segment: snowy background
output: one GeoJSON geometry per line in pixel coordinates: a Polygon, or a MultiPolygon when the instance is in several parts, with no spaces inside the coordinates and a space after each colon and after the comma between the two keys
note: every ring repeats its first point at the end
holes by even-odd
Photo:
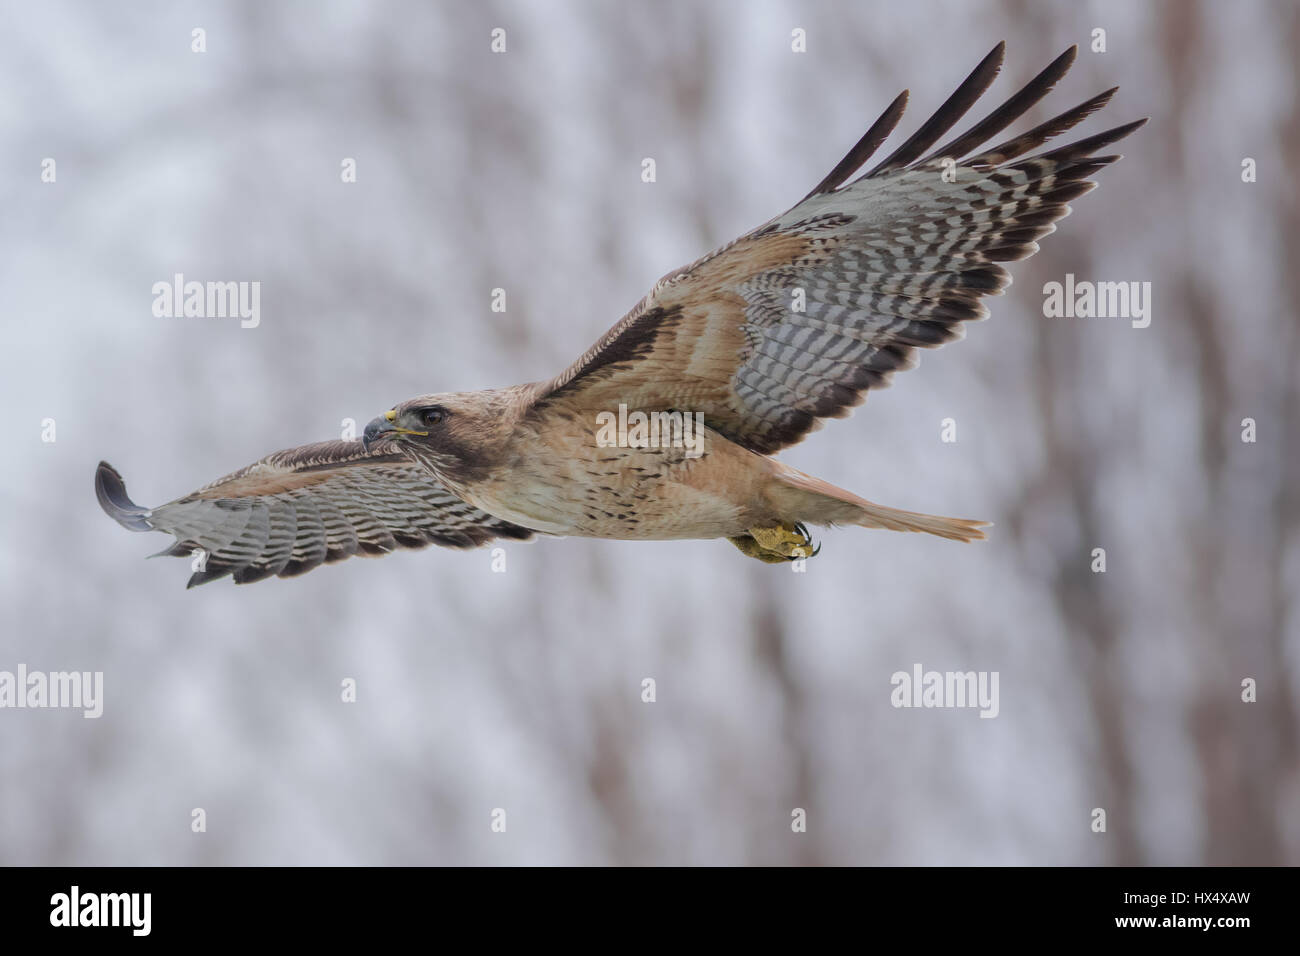
{"type": "Polygon", "coordinates": [[[1296,3],[592,3],[9,4],[0,38],[0,399],[10,431],[0,474],[0,668],[104,671],[105,712],[0,710],[0,864],[653,864],[1300,863],[1300,322],[1296,3]],[[141,559],[171,539],[128,534],[100,512],[91,487],[95,463],[112,461],[138,502],[158,505],[276,449],[333,437],[412,395],[548,378],[582,352],[662,275],[788,207],[819,181],[904,86],[913,96],[900,133],[908,136],[1000,38],[1008,41],[1007,66],[977,118],[1075,42],[1083,48],[1071,75],[1014,132],[1118,83],[1122,90],[1077,136],[1151,115],[1111,168],[978,326],[783,458],[885,505],[993,520],[991,541],[976,545],[856,529],[832,531],[805,575],[748,561],[725,542],[627,543],[569,539],[507,544],[507,573],[492,573],[490,551],[427,550],[324,567],[298,579],[185,590],[186,562],[141,559]],[[1000,672],[1000,715],[892,708],[890,674],[913,667],[1000,672]],[[1086,279],[1153,282],[1153,322],[1043,318],[1041,286],[1069,272],[1086,279]],[[193,279],[261,281],[261,324],[153,317],[151,286],[179,272],[193,279]],[[507,53],[489,52],[492,28],[506,29],[507,53]],[[1258,183],[1241,182],[1242,158],[1258,161],[1258,183]],[[642,158],[656,159],[658,182],[640,182],[642,158]],[[1258,703],[1240,702],[1243,679],[1258,681],[1258,703]],[[959,441],[940,442],[940,420],[952,416],[959,441]],[[358,182],[340,182],[343,158],[356,158],[358,182]],[[1106,548],[1107,573],[1090,572],[1093,548],[1106,548]],[[792,29],[806,29],[808,52],[791,53],[792,29]],[[808,811],[807,833],[790,831],[794,807],[808,811]],[[490,311],[494,287],[508,291],[506,314],[490,311]],[[357,703],[340,702],[343,679],[357,680],[357,703]],[[1106,29],[1106,53],[1087,49],[1095,27],[1106,29]],[[1245,417],[1257,420],[1258,442],[1239,440],[1245,417]],[[491,832],[492,809],[507,810],[507,832],[491,832]],[[193,28],[206,30],[207,53],[191,52],[193,28]],[[40,182],[44,158],[57,161],[57,182],[40,182]],[[207,812],[207,832],[190,831],[194,807],[207,812]]]}

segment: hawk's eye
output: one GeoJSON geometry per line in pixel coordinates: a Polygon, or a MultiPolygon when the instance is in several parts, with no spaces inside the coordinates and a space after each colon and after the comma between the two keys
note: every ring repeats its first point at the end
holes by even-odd
{"type": "Polygon", "coordinates": [[[429,426],[433,426],[441,423],[444,419],[446,414],[444,409],[437,407],[425,409],[421,414],[421,418],[424,425],[429,426]]]}

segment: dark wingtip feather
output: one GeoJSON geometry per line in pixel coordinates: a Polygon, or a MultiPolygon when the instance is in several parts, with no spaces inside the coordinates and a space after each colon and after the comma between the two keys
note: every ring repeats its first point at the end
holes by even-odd
{"type": "Polygon", "coordinates": [[[197,548],[197,546],[190,542],[178,540],[171,545],[156,553],[148,556],[151,558],[158,557],[190,557],[197,548]]]}
{"type": "Polygon", "coordinates": [[[897,125],[905,110],[909,97],[909,90],[904,90],[877,119],[858,142],[835,167],[804,199],[820,194],[834,191],[859,169],[875,152],[897,125]]]}
{"type": "Polygon", "coordinates": [[[1005,41],[1000,41],[966,78],[958,88],[916,132],[892,154],[865,175],[869,177],[906,166],[922,155],[963,116],[986,90],[1000,71],[1005,55],[1005,41]]]}
{"type": "Polygon", "coordinates": [[[274,566],[269,564],[251,564],[231,571],[233,581],[237,584],[243,584],[254,583],[273,576],[276,572],[274,566]]]}
{"type": "Polygon", "coordinates": [[[277,573],[280,578],[290,578],[299,576],[320,566],[324,561],[323,554],[321,557],[290,561],[277,573]]]}
{"type": "Polygon", "coordinates": [[[924,163],[942,157],[960,158],[1002,131],[1047,95],[1066,74],[1077,59],[1078,46],[1073,44],[1062,53],[1007,101],[964,133],[936,150],[920,162],[924,163]]]}
{"type": "Polygon", "coordinates": [[[116,470],[105,461],[101,461],[96,469],[95,480],[95,490],[97,499],[102,509],[111,517],[124,527],[133,531],[148,531],[153,530],[144,516],[149,515],[149,509],[143,508],[134,503],[127,494],[124,481],[116,470]]]}
{"type": "Polygon", "coordinates": [[[187,581],[186,588],[187,590],[195,587],[227,576],[232,574],[232,569],[228,568],[215,568],[193,573],[187,581]]]}
{"type": "Polygon", "coordinates": [[[1093,113],[1105,107],[1119,87],[1113,87],[1015,137],[965,161],[962,165],[978,167],[999,165],[1024,154],[1072,128],[1093,113]]]}
{"type": "Polygon", "coordinates": [[[1041,154],[1034,158],[1049,160],[1061,163],[1069,163],[1084,159],[1104,147],[1123,139],[1147,123],[1150,118],[1142,118],[1060,147],[1041,154]]]}

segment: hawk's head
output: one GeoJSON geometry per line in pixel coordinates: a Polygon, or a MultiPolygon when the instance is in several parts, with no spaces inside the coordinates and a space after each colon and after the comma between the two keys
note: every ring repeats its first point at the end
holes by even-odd
{"type": "Polygon", "coordinates": [[[486,472],[508,429],[506,410],[493,392],[432,393],[403,402],[368,423],[363,434],[363,445],[368,451],[378,442],[389,441],[393,448],[424,464],[446,483],[455,484],[474,480],[486,472]]]}

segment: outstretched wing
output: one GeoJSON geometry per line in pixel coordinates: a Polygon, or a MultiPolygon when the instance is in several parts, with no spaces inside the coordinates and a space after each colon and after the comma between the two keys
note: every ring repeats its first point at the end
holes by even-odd
{"type": "Polygon", "coordinates": [[[425,469],[382,444],[365,451],[360,442],[329,441],[278,452],[179,499],[150,510],[131,502],[120,474],[106,462],[99,463],[95,478],[96,495],[105,512],[132,531],[158,530],[174,535],[177,542],[161,554],[189,557],[196,548],[206,553],[204,568],[190,576],[189,588],[230,574],[241,585],[275,575],[287,578],[354,555],[381,555],[400,548],[421,548],[433,544],[469,549],[497,537],[528,539],[533,531],[492,516],[454,496],[425,469]]]}
{"type": "Polygon", "coordinates": [[[1011,279],[1000,263],[1030,257],[1075,199],[1096,186],[1087,177],[1121,157],[1093,155],[1146,123],[1140,120],[1026,159],[1018,159],[1107,104],[1113,88],[995,147],[983,147],[1051,90],[1073,63],[1077,50],[1070,48],[999,108],[950,142],[932,149],[990,85],[1003,63],[1004,44],[999,43],[928,122],[892,154],[858,179],[844,184],[882,144],[902,116],[908,94],[901,94],[834,170],[790,211],[665,279],[576,363],[536,392],[536,415],[559,403],[569,412],[618,408],[703,412],[709,426],[754,451],[767,454],[796,443],[828,417],[843,417],[864,400],[866,390],[887,384],[893,371],[916,365],[916,348],[931,348],[961,337],[965,322],[987,316],[980,298],[1001,292],[1011,279]]]}

